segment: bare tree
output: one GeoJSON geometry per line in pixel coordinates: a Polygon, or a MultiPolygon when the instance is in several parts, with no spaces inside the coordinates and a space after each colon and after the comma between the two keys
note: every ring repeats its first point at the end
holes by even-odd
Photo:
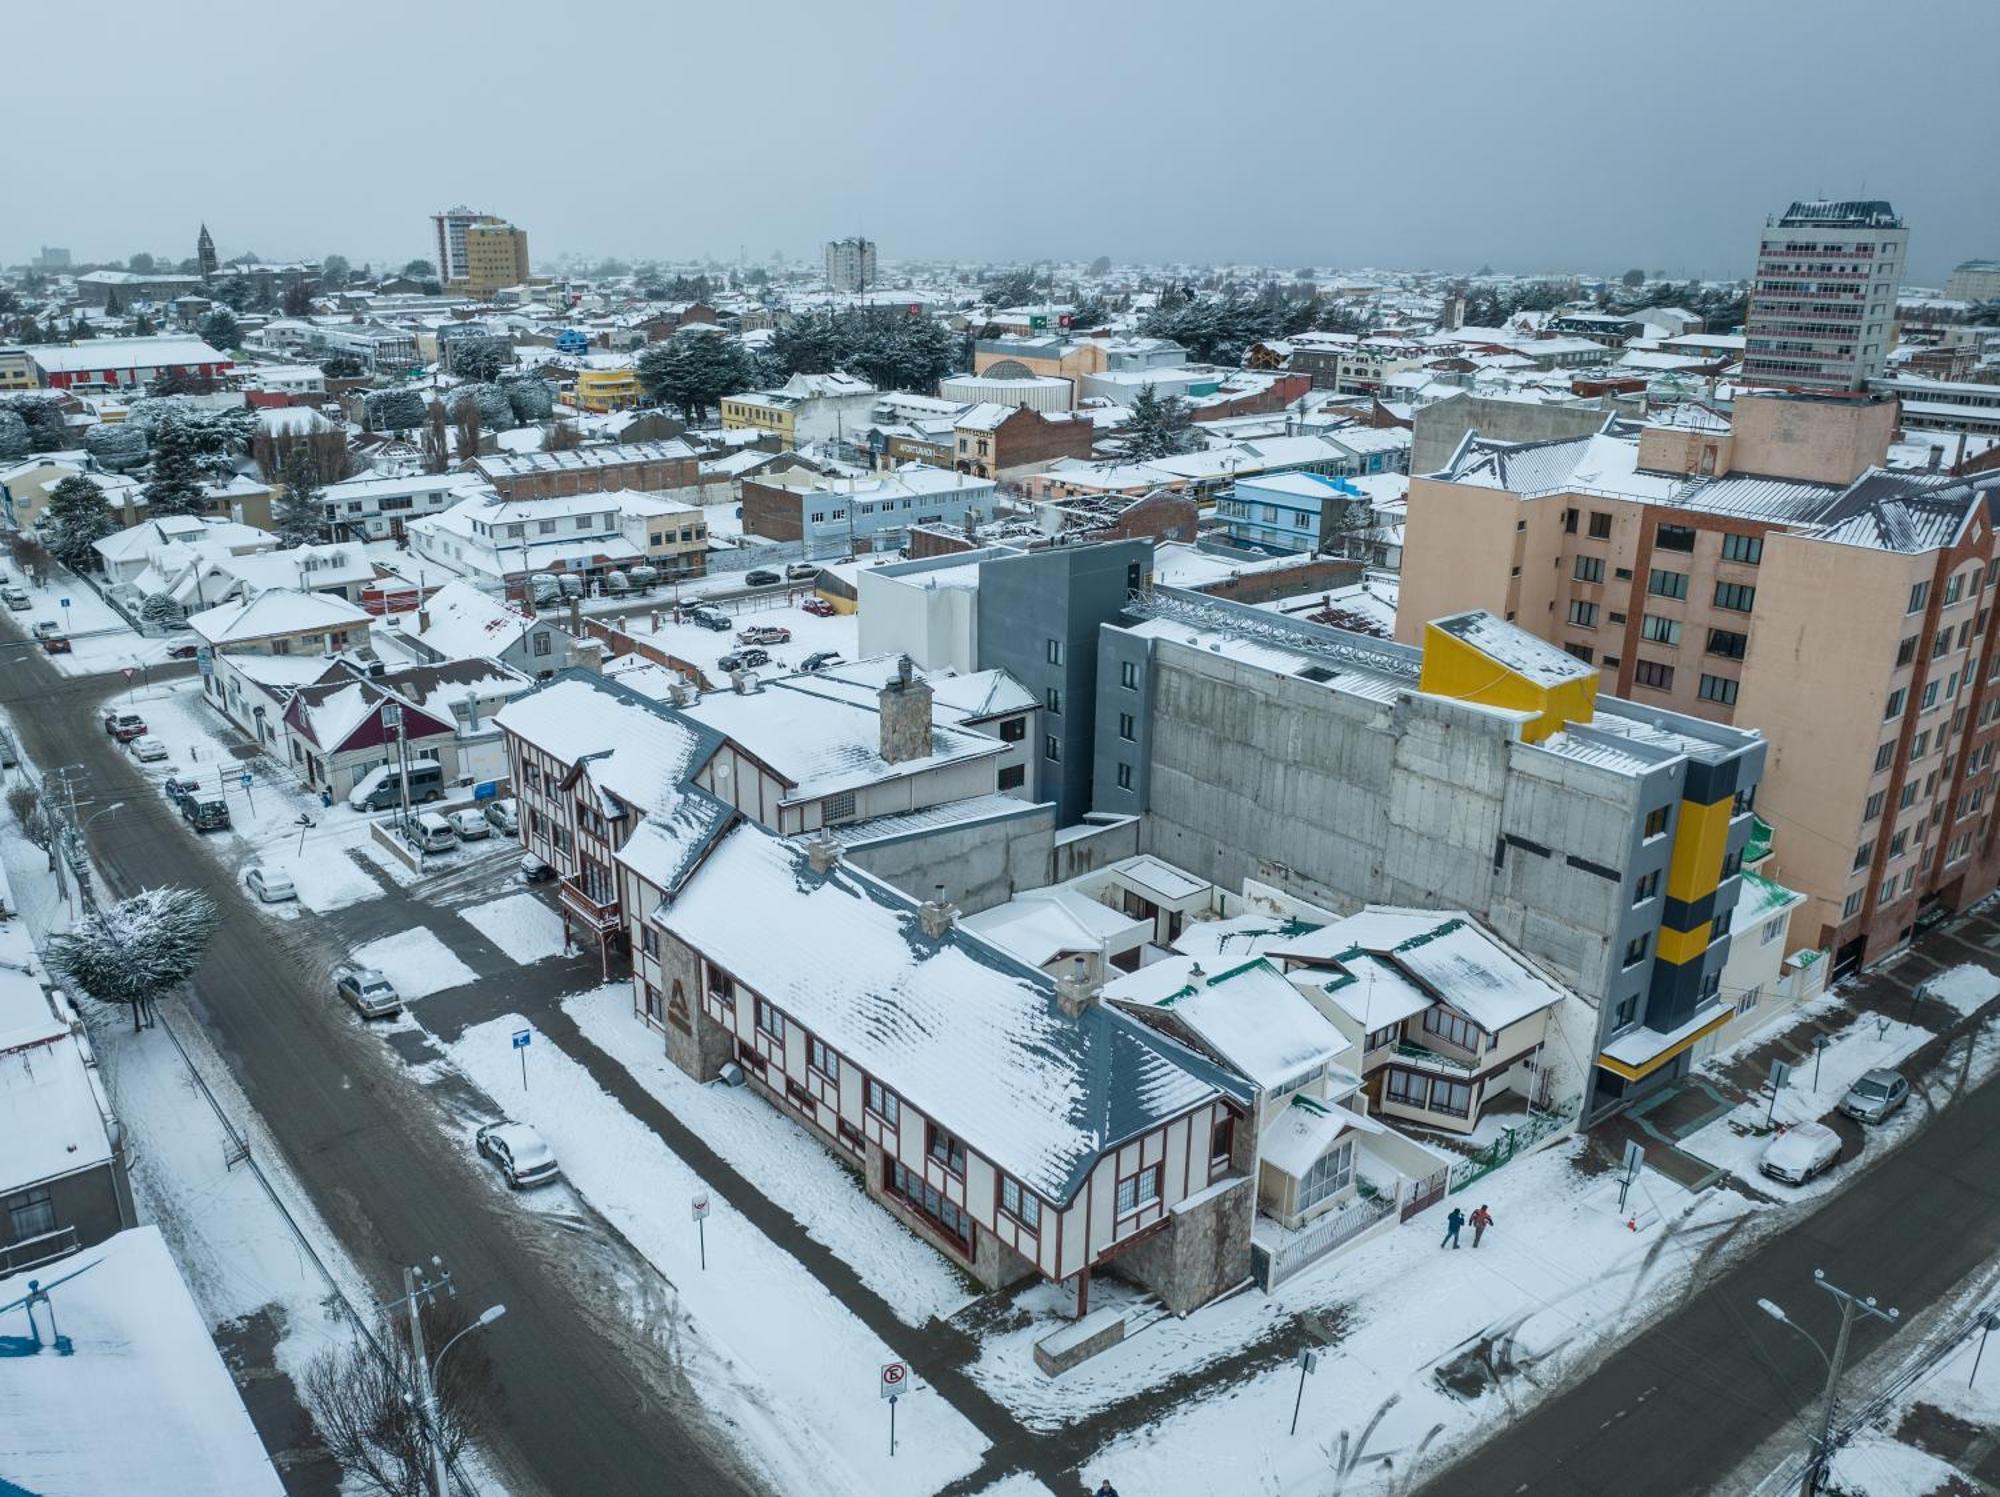
{"type": "MultiPolygon", "coordinates": [[[[341,1348],[321,1352],[307,1367],[299,1392],[328,1450],[347,1472],[388,1497],[426,1497],[431,1492],[429,1446],[416,1393],[412,1354],[401,1328],[387,1326],[381,1339],[389,1360],[358,1338],[341,1348]]],[[[442,1365],[436,1393],[441,1431],[448,1460],[457,1460],[478,1421],[496,1415],[501,1395],[492,1365],[474,1335],[458,1346],[442,1365]]],[[[471,1315],[454,1301],[427,1304],[422,1312],[426,1346],[439,1348],[471,1323],[471,1315]]]]}
{"type": "Polygon", "coordinates": [[[17,823],[27,832],[39,809],[39,792],[34,785],[24,780],[17,780],[6,790],[6,804],[17,823]]]}
{"type": "Polygon", "coordinates": [[[470,397],[461,397],[452,409],[457,439],[457,455],[462,460],[471,460],[479,456],[482,418],[478,403],[470,397]]]}
{"type": "Polygon", "coordinates": [[[543,442],[544,450],[551,451],[559,451],[577,448],[582,445],[582,437],[574,423],[566,420],[556,420],[550,426],[543,442]]]}
{"type": "Polygon", "coordinates": [[[423,471],[428,474],[443,474],[449,466],[450,452],[446,414],[442,401],[434,400],[430,403],[428,418],[421,445],[423,471]]]}

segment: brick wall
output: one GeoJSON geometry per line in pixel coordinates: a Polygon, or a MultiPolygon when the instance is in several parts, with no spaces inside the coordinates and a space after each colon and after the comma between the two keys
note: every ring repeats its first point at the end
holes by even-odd
{"type": "Polygon", "coordinates": [[[1357,583],[1362,579],[1364,568],[1362,562],[1345,559],[1315,559],[1277,569],[1251,572],[1205,585],[1196,590],[1241,604],[1254,604],[1306,593],[1330,591],[1357,583]]]}
{"type": "Polygon", "coordinates": [[[765,485],[747,478],[742,484],[740,492],[743,528],[746,533],[780,541],[803,541],[801,499],[795,491],[765,485]]]}
{"type": "Polygon", "coordinates": [[[1090,458],[1095,434],[1094,423],[1088,420],[1051,421],[1024,406],[1003,422],[992,434],[993,453],[989,472],[1048,462],[1065,457],[1090,458]]]}

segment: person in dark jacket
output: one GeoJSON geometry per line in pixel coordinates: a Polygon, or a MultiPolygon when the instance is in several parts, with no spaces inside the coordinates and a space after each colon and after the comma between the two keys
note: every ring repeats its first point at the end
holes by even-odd
{"type": "Polygon", "coordinates": [[[1095,1491],[1092,1497],[1118,1497],[1116,1490],[1106,1478],[1095,1491]]]}
{"type": "Polygon", "coordinates": [[[1445,1235],[1440,1244],[1441,1248],[1447,1246],[1456,1249],[1460,1246],[1459,1236],[1465,1221],[1465,1214],[1455,1206],[1447,1216],[1445,1235]]]}
{"type": "Polygon", "coordinates": [[[1494,1220],[1487,1206],[1482,1203],[1471,1215],[1469,1219],[1474,1231],[1474,1245],[1475,1249],[1479,1246],[1485,1231],[1494,1224],[1494,1220]]]}

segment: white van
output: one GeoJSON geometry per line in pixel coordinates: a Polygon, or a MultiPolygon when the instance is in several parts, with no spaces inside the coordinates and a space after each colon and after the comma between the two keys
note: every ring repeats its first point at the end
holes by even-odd
{"type": "Polygon", "coordinates": [[[413,824],[412,839],[422,852],[433,853],[449,851],[458,845],[458,836],[444,816],[434,812],[425,812],[416,817],[413,824]]]}

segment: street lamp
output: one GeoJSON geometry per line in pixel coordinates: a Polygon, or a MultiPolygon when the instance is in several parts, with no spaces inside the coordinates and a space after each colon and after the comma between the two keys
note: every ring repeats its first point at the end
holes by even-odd
{"type": "Polygon", "coordinates": [[[506,1306],[502,1303],[497,1303],[485,1310],[470,1324],[448,1339],[431,1363],[429,1375],[434,1387],[439,1368],[450,1349],[463,1337],[473,1332],[490,1326],[506,1314],[506,1306]]]}
{"type": "MultiPolygon", "coordinates": [[[[430,1439],[436,1497],[449,1497],[447,1458],[443,1426],[438,1406],[436,1377],[444,1358],[457,1342],[472,1332],[489,1326],[506,1314],[506,1306],[502,1303],[486,1308],[475,1321],[450,1337],[426,1369],[420,1390],[424,1403],[424,1415],[430,1439]]],[[[417,1312],[414,1306],[411,1311],[414,1323],[417,1312]]]]}

